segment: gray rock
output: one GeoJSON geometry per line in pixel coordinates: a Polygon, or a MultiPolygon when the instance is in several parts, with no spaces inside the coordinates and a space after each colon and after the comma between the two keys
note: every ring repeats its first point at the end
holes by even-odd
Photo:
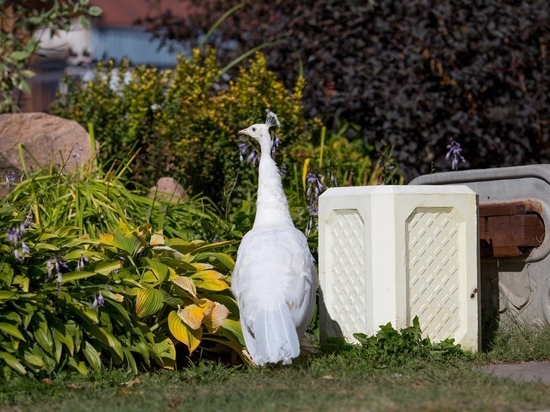
{"type": "Polygon", "coordinates": [[[176,203],[188,198],[187,194],[183,187],[174,179],[170,177],[162,177],[157,181],[157,185],[150,189],[149,197],[153,199],[155,198],[160,200],[169,202],[176,203]]]}
{"type": "Polygon", "coordinates": [[[4,181],[9,172],[15,173],[17,180],[22,177],[24,166],[29,173],[42,168],[48,168],[52,164],[59,170],[68,173],[72,172],[80,165],[87,164],[93,154],[91,148],[89,135],[85,129],[76,122],[43,113],[0,114],[0,177],[2,184],[0,188],[0,195],[6,194],[8,188],[4,181]],[[23,155],[25,166],[21,163],[21,157],[18,148],[19,144],[24,146],[23,155]]]}

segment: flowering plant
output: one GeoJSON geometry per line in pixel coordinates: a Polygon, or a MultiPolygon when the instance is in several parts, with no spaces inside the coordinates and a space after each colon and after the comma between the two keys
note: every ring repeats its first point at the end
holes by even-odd
{"type": "Polygon", "coordinates": [[[227,275],[234,263],[230,256],[211,250],[228,243],[208,244],[202,241],[190,242],[175,238],[167,239],[159,232],[154,234],[150,224],[131,230],[123,223],[112,233],[102,234],[97,240],[78,233],[74,226],[50,231],[33,222],[32,213],[18,213],[14,207],[4,205],[0,211],[0,225],[5,234],[0,240],[0,378],[9,379],[13,373],[42,375],[49,374],[68,366],[83,374],[115,364],[135,373],[142,367],[150,367],[152,361],[164,368],[174,369],[177,344],[181,342],[187,353],[193,353],[200,344],[204,349],[218,350],[223,347],[242,355],[243,344],[238,317],[237,305],[228,292],[230,279],[227,275]]]}

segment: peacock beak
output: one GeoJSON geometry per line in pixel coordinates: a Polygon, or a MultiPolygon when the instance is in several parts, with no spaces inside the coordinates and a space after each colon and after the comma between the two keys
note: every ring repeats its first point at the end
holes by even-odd
{"type": "Polygon", "coordinates": [[[237,133],[240,134],[247,134],[247,130],[249,129],[244,129],[242,130],[241,130],[237,133]]]}

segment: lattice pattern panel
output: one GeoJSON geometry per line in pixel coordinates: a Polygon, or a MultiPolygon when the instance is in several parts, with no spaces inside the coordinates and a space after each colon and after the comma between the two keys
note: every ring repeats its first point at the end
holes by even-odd
{"type": "Polygon", "coordinates": [[[355,210],[334,210],[335,218],[331,226],[332,254],[333,258],[331,271],[336,275],[332,284],[334,300],[332,306],[332,316],[342,329],[343,336],[351,337],[355,333],[365,330],[367,324],[364,309],[366,305],[366,295],[367,287],[364,272],[365,263],[364,252],[365,225],[359,213],[355,210]]]}
{"type": "Polygon", "coordinates": [[[428,336],[442,340],[454,336],[460,326],[459,311],[460,300],[459,291],[459,222],[451,212],[451,208],[440,211],[418,209],[409,219],[407,225],[408,240],[407,244],[408,254],[409,282],[408,286],[409,296],[409,324],[417,314],[424,333],[428,336]]]}

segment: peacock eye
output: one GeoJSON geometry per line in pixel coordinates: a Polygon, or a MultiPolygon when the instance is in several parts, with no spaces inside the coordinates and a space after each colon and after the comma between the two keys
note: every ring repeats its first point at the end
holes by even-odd
{"type": "Polygon", "coordinates": [[[252,127],[252,131],[255,132],[256,130],[255,126],[253,129],[252,127]]]}

